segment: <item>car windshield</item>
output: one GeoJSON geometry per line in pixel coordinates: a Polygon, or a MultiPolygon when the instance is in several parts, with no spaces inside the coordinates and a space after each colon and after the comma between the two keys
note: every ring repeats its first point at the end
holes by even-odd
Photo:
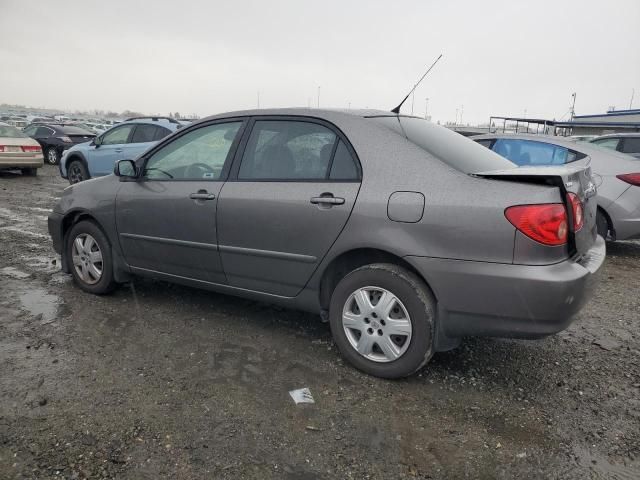
{"type": "Polygon", "coordinates": [[[513,163],[457,133],[421,118],[400,116],[388,116],[384,117],[372,117],[371,120],[383,125],[408,139],[411,142],[456,169],[464,173],[469,174],[498,170],[512,169],[516,167],[513,163]]]}
{"type": "Polygon", "coordinates": [[[28,136],[22,132],[22,131],[15,127],[7,125],[0,125],[0,137],[9,138],[27,138],[28,136]]]}

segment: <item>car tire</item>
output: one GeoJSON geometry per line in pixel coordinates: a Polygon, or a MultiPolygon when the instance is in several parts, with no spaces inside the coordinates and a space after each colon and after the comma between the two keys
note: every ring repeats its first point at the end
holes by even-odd
{"type": "Polygon", "coordinates": [[[22,168],[21,171],[23,175],[28,176],[37,176],[37,168],[22,168]]]}
{"type": "Polygon", "coordinates": [[[88,180],[90,177],[86,167],[82,161],[78,160],[72,160],[68,165],[67,172],[67,176],[70,184],[74,184],[83,181],[88,180]]]}
{"type": "Polygon", "coordinates": [[[598,235],[602,236],[606,240],[608,240],[609,226],[608,220],[603,212],[599,208],[596,217],[596,223],[597,231],[598,235]]]}
{"type": "Polygon", "coordinates": [[[107,294],[117,286],[113,276],[113,266],[111,250],[111,246],[105,234],[94,222],[85,220],[79,222],[72,227],[67,236],[66,251],[68,264],[75,282],[82,290],[95,294],[107,294]]]}
{"type": "Polygon", "coordinates": [[[393,264],[380,263],[367,265],[354,270],[341,279],[332,293],[329,312],[330,325],[334,340],[343,356],[356,368],[373,376],[390,379],[405,377],[414,373],[427,363],[433,354],[436,310],[436,301],[427,285],[416,275],[403,267],[393,264]],[[360,302],[364,303],[364,309],[360,311],[360,302]]]}
{"type": "Polygon", "coordinates": [[[60,157],[56,148],[55,147],[51,147],[46,150],[45,158],[47,163],[51,165],[56,165],[59,163],[60,157]]]}

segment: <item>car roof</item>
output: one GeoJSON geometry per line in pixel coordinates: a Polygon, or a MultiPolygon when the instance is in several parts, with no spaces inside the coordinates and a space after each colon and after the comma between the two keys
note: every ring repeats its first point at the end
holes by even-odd
{"type": "Polygon", "coordinates": [[[172,122],[165,118],[161,118],[153,117],[156,119],[150,118],[133,118],[110,126],[109,130],[116,127],[124,125],[133,124],[146,124],[162,126],[174,130],[183,126],[182,124],[178,123],[172,122]]]}
{"type": "Polygon", "coordinates": [[[203,118],[199,122],[223,118],[234,117],[257,116],[303,116],[313,118],[327,119],[338,114],[365,118],[385,116],[398,116],[390,111],[377,110],[375,109],[326,109],[299,107],[289,107],[287,108],[279,108],[257,109],[244,110],[221,113],[203,118]]]}

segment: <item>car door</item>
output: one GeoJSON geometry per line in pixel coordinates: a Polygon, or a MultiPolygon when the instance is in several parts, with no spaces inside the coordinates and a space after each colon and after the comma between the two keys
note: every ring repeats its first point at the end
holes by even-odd
{"type": "Polygon", "coordinates": [[[252,121],[250,134],[244,135],[242,156],[236,160],[231,177],[223,186],[218,206],[218,235],[219,249],[226,276],[230,285],[246,289],[290,297],[295,296],[305,285],[346,224],[355,202],[360,185],[360,168],[347,141],[330,125],[320,121],[263,117],[252,121]]]}
{"type": "Polygon", "coordinates": [[[115,127],[106,132],[95,141],[95,145],[88,153],[88,162],[89,172],[91,176],[102,176],[112,173],[116,161],[124,159],[124,149],[134,129],[135,124],[126,124],[115,127]]]}
{"type": "Polygon", "coordinates": [[[133,270],[139,273],[159,273],[178,279],[186,279],[217,284],[226,283],[220,260],[217,243],[216,213],[220,189],[227,174],[243,121],[235,120],[208,124],[185,132],[141,158],[138,162],[142,171],[137,181],[123,181],[116,197],[116,221],[120,245],[126,260],[133,270]]]}

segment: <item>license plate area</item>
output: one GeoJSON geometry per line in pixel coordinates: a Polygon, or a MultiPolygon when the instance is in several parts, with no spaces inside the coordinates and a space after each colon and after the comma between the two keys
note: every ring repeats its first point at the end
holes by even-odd
{"type": "Polygon", "coordinates": [[[22,151],[21,147],[17,146],[5,146],[4,149],[5,152],[10,153],[21,153],[22,151]]]}

